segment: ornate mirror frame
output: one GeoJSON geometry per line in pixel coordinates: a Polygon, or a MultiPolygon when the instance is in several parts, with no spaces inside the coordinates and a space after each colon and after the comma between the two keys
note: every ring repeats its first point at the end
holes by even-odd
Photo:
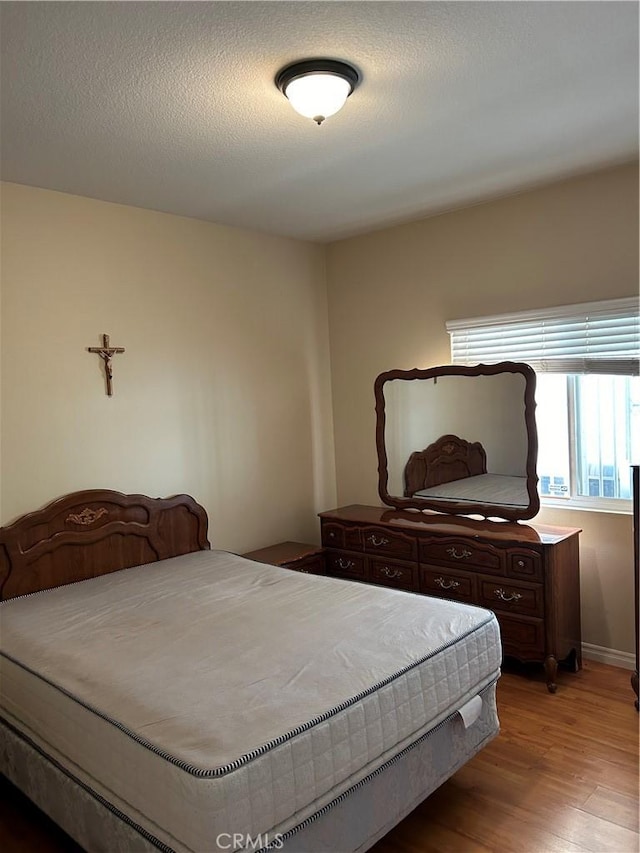
{"type": "Polygon", "coordinates": [[[378,492],[383,503],[400,510],[405,509],[431,510],[441,513],[460,515],[480,515],[486,518],[493,517],[513,521],[533,518],[539,512],[540,502],[537,487],[538,479],[536,470],[538,445],[535,415],[535,394],[536,378],[535,371],[528,364],[512,362],[503,362],[489,365],[481,364],[471,367],[456,365],[447,365],[424,369],[403,370],[399,369],[384,372],[375,379],[374,388],[376,408],[376,440],[378,460],[378,492]],[[443,498],[431,499],[424,497],[401,497],[388,494],[389,471],[385,437],[386,418],[384,390],[385,383],[395,380],[433,380],[445,376],[460,376],[469,377],[492,376],[504,373],[521,374],[525,381],[523,400],[523,410],[527,439],[526,482],[529,504],[525,506],[450,500],[443,498]]]}

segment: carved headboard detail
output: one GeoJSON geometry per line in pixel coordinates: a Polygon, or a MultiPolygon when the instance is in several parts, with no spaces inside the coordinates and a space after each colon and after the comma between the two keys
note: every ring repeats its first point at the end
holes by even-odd
{"type": "Polygon", "coordinates": [[[109,490],[89,490],[70,494],[51,503],[42,509],[23,516],[10,525],[0,529],[0,598],[5,599],[109,573],[117,570],[210,548],[207,536],[208,519],[204,508],[188,495],[179,495],[163,499],[137,495],[128,495],[109,490]]]}
{"type": "Polygon", "coordinates": [[[448,434],[442,436],[423,450],[412,453],[405,467],[405,497],[410,497],[420,490],[445,483],[486,473],[486,452],[480,442],[469,442],[453,434],[448,434]]]}

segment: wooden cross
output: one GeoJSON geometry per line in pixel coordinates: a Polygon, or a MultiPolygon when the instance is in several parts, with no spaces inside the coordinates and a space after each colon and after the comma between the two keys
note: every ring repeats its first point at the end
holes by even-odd
{"type": "Polygon", "coordinates": [[[124,353],[126,348],[120,347],[111,347],[109,344],[109,335],[103,334],[103,347],[91,347],[87,348],[89,352],[98,354],[103,360],[105,364],[105,369],[107,389],[107,394],[111,397],[113,393],[112,380],[113,376],[111,359],[115,354],[124,353]]]}

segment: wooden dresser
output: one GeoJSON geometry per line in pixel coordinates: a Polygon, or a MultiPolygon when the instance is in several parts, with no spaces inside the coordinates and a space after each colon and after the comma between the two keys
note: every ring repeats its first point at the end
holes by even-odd
{"type": "Polygon", "coordinates": [[[549,527],[512,522],[475,521],[465,517],[394,510],[382,507],[353,505],[320,514],[327,574],[480,605],[494,611],[500,623],[504,654],[525,661],[544,663],[549,692],[555,692],[558,662],[566,660],[576,672],[581,665],[580,591],[578,529],[549,527]]]}

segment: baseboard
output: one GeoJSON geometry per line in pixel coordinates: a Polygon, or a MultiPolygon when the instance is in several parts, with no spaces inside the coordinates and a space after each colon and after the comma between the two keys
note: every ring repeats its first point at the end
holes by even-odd
{"type": "Polygon", "coordinates": [[[634,654],[583,642],[582,647],[583,657],[587,659],[630,670],[635,670],[635,656],[634,654]]]}

